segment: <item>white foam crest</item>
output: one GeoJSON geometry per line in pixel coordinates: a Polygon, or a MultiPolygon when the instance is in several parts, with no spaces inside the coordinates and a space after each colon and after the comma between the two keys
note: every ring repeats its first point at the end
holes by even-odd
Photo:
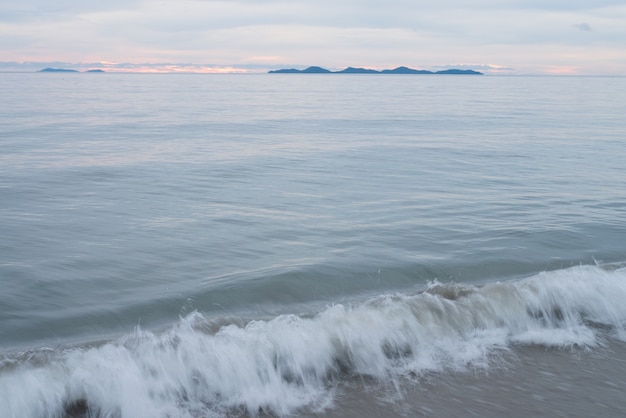
{"type": "Polygon", "coordinates": [[[610,271],[594,266],[580,266],[568,269],[542,273],[517,283],[517,287],[521,293],[531,317],[537,320],[532,327],[528,327],[526,334],[519,332],[517,336],[521,342],[534,334],[528,341],[533,343],[557,346],[583,345],[592,346],[603,343],[597,333],[589,326],[593,323],[609,328],[613,337],[625,341],[626,309],[626,269],[610,271]],[[557,339],[560,334],[561,340],[557,339]]]}
{"type": "Polygon", "coordinates": [[[255,415],[261,411],[280,416],[288,415],[304,406],[321,410],[332,404],[334,387],[343,379],[363,374],[386,382],[446,370],[464,370],[470,367],[488,367],[514,344],[538,344],[548,346],[594,346],[601,343],[600,327],[608,328],[617,338],[623,338],[626,318],[626,270],[609,271],[589,266],[544,273],[523,280],[477,286],[433,283],[424,293],[385,295],[355,306],[333,305],[311,319],[285,314],[268,321],[253,321],[243,326],[229,325],[212,332],[209,320],[199,313],[190,314],[169,331],[158,334],[139,330],[123,339],[100,346],[65,350],[42,364],[23,361],[0,370],[0,417],[58,417],[69,407],[87,407],[94,417],[184,417],[226,415],[235,410],[255,415]]]}
{"type": "Polygon", "coordinates": [[[64,401],[67,397],[67,392],[64,383],[64,379],[58,379],[62,374],[55,365],[49,365],[44,368],[21,367],[4,373],[0,369],[0,416],[10,418],[33,417],[41,418],[56,417],[63,408],[64,401]]]}

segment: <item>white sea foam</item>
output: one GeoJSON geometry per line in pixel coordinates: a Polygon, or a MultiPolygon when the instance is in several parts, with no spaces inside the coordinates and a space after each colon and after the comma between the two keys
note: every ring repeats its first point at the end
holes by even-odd
{"type": "Polygon", "coordinates": [[[67,410],[87,409],[95,417],[177,417],[218,416],[237,410],[254,415],[262,411],[284,416],[304,407],[324,409],[332,404],[334,388],[344,379],[360,375],[386,381],[417,377],[427,372],[455,371],[478,367],[487,368],[514,344],[535,344],[553,347],[582,346],[592,348],[612,337],[624,340],[626,315],[626,269],[606,270],[590,265],[543,273],[523,280],[478,286],[432,283],[425,291],[410,295],[404,294],[384,295],[354,306],[333,305],[313,317],[283,315],[268,321],[251,321],[244,326],[228,325],[212,332],[211,321],[200,313],[192,313],[167,332],[157,333],[139,330],[123,339],[96,346],[18,356],[0,363],[0,417],[59,417],[67,410]]]}

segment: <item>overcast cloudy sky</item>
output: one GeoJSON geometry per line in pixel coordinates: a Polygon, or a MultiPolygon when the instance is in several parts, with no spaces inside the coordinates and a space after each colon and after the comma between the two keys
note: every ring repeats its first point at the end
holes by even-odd
{"type": "Polygon", "coordinates": [[[241,0],[3,0],[0,6],[0,71],[15,68],[34,68],[41,63],[52,63],[80,68],[99,66],[103,68],[161,69],[193,71],[224,70],[260,71],[272,68],[318,65],[333,69],[355,66],[375,68],[391,68],[402,65],[423,69],[472,68],[492,73],[519,74],[607,74],[626,75],[626,0],[241,0]]]}

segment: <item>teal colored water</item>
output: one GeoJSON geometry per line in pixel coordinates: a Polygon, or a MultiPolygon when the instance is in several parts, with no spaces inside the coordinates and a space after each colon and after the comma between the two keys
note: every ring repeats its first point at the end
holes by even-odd
{"type": "MultiPolygon", "coordinates": [[[[0,74],[0,409],[0,416],[35,417],[86,414],[107,417],[211,416],[264,413],[279,415],[346,413],[359,402],[334,404],[340,395],[363,377],[394,388],[419,387],[425,374],[438,372],[442,382],[454,374],[516,364],[510,358],[532,356],[527,347],[567,350],[597,350],[626,341],[626,177],[624,173],[626,77],[497,77],[481,76],[21,74],[0,74]]],[[[602,402],[614,408],[622,400],[611,398],[602,402]]],[[[391,396],[397,411],[404,402],[391,396]]]]}

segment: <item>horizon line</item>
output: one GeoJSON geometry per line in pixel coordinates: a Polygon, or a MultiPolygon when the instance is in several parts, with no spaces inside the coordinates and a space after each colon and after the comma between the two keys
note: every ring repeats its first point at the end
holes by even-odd
{"type": "MultiPolygon", "coordinates": [[[[217,75],[239,75],[243,76],[264,75],[271,75],[275,74],[265,71],[253,71],[215,72],[189,71],[130,71],[128,70],[100,71],[78,70],[72,71],[48,72],[39,70],[4,70],[0,69],[0,74],[37,74],[41,73],[46,74],[124,74],[149,75],[217,75]]],[[[557,73],[495,73],[485,73],[481,75],[492,77],[626,77],[626,74],[575,74],[565,73],[561,74],[557,73]]],[[[373,76],[382,75],[386,76],[393,75],[397,75],[404,76],[413,74],[393,74],[373,73],[369,74],[349,73],[339,73],[340,75],[373,76]]],[[[294,73],[297,75],[310,75],[314,76],[325,75],[324,73],[294,73]]],[[[423,75],[438,75],[437,74],[420,74],[423,75]]],[[[329,74],[337,74],[334,71],[329,74]]]]}
{"type": "MultiPolygon", "coordinates": [[[[48,68],[72,70],[79,73],[97,70],[107,73],[134,74],[266,74],[270,71],[289,69],[308,68],[312,66],[288,64],[272,65],[253,64],[227,65],[178,63],[152,63],[98,62],[88,62],[34,61],[0,61],[0,73],[36,73],[48,68]]],[[[614,73],[587,73],[576,71],[579,69],[568,67],[550,67],[543,71],[516,71],[512,68],[491,64],[464,64],[437,65],[426,67],[417,66],[417,69],[434,72],[454,69],[463,70],[473,70],[489,76],[593,76],[624,77],[626,74],[614,73]]],[[[366,67],[342,67],[330,66],[330,71],[334,73],[349,68],[360,68],[380,71],[390,68],[410,67],[406,65],[384,67],[380,66],[366,67]]]]}

